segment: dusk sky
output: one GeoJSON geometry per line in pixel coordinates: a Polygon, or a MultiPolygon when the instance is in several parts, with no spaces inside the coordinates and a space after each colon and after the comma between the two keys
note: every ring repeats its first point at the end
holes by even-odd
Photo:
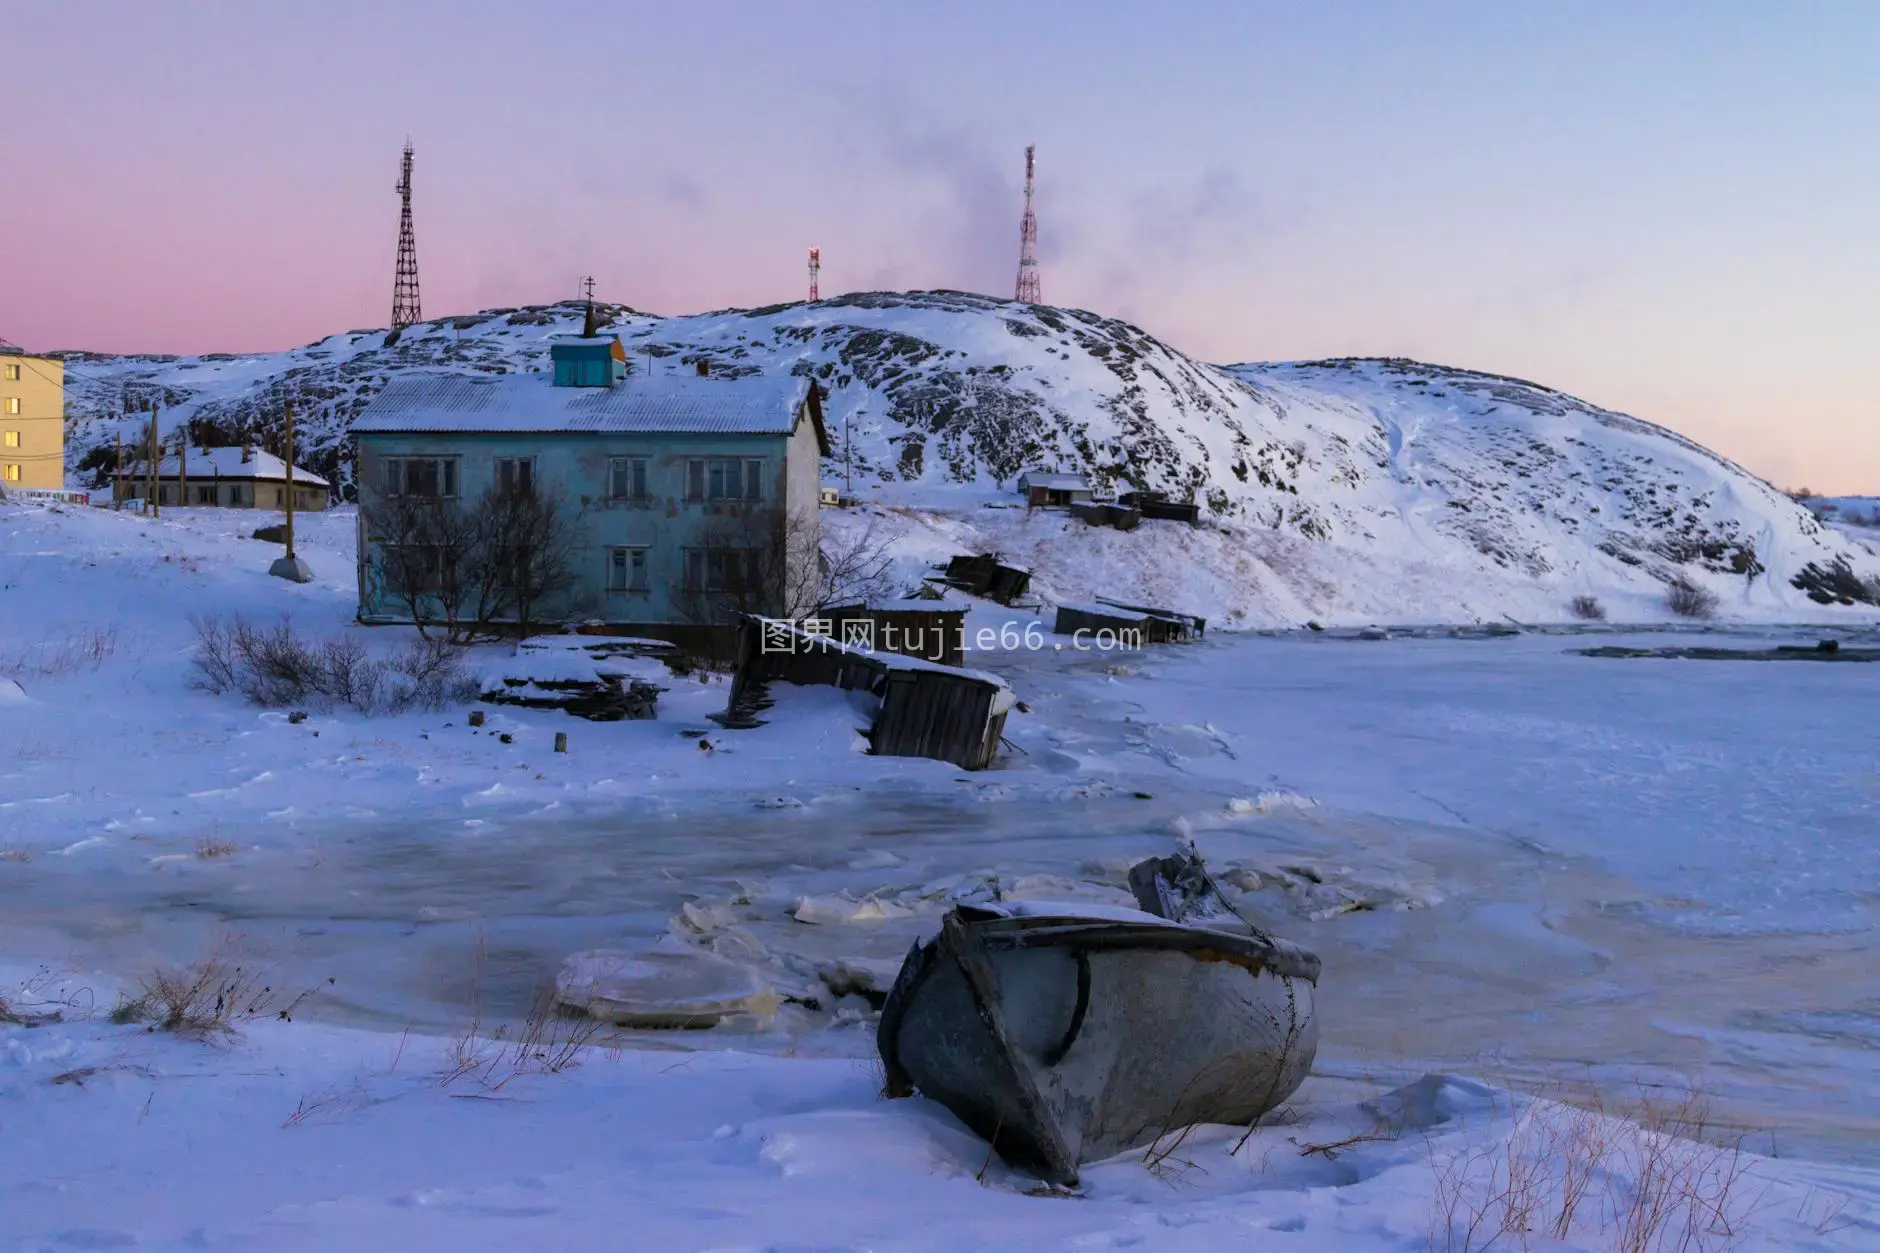
{"type": "Polygon", "coordinates": [[[0,7],[0,336],[35,350],[232,351],[284,348],[388,319],[396,241],[398,154],[408,134],[416,146],[416,231],[426,315],[568,298],[590,272],[602,297],[663,315],[803,298],[807,245],[822,247],[822,292],[943,287],[1011,295],[1025,143],[1038,143],[1041,271],[1045,301],[1125,317],[1192,355],[1218,362],[1391,354],[1522,376],[1673,427],[1785,486],[1880,493],[1880,4],[1356,3],[601,3],[97,3],[7,0],[0,7]]]}

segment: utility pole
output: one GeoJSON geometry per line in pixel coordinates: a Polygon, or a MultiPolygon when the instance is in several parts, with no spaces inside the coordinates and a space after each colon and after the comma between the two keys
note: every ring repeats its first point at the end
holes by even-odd
{"type": "Polygon", "coordinates": [[[271,575],[299,583],[311,582],[312,575],[306,563],[297,557],[294,547],[294,504],[295,488],[293,410],[291,400],[284,405],[285,517],[284,535],[285,541],[285,555],[274,562],[268,571],[271,575]]]}
{"type": "Polygon", "coordinates": [[[179,489],[178,506],[188,506],[187,451],[187,422],[179,432],[179,489]]]}
{"type": "Polygon", "coordinates": [[[153,403],[146,443],[146,512],[153,516],[160,517],[160,509],[157,497],[160,467],[157,460],[159,453],[158,426],[158,406],[153,403]]]}
{"type": "Polygon", "coordinates": [[[121,427],[114,436],[115,449],[114,466],[113,501],[114,509],[121,509],[123,498],[123,443],[121,427]]]}

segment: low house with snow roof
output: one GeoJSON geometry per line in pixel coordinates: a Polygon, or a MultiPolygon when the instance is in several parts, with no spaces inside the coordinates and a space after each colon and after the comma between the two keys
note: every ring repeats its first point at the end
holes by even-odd
{"type": "MultiPolygon", "coordinates": [[[[290,470],[280,457],[251,446],[189,447],[160,459],[154,477],[156,503],[161,507],[187,506],[286,510],[290,470]]],[[[326,509],[330,499],[329,481],[297,465],[291,472],[295,511],[318,511],[326,509]]],[[[152,485],[146,462],[126,462],[121,477],[119,502],[144,501],[152,485]]]]}
{"type": "Polygon", "coordinates": [[[1030,470],[1020,475],[1017,481],[1018,490],[1030,507],[1065,507],[1075,503],[1089,502],[1093,496],[1092,486],[1085,475],[1058,471],[1030,470]]]}
{"type": "Polygon", "coordinates": [[[494,494],[519,491],[553,501],[567,540],[568,581],[537,618],[657,635],[660,627],[729,625],[746,613],[799,617],[812,607],[818,574],[821,459],[831,452],[816,384],[802,377],[713,376],[701,360],[692,371],[654,376],[631,374],[617,337],[595,335],[591,325],[584,334],[550,341],[551,370],[498,375],[410,373],[387,384],[354,422],[359,500],[359,616],[363,622],[410,622],[415,615],[409,589],[388,586],[387,570],[408,571],[409,539],[390,534],[389,522],[416,500],[431,509],[474,511],[494,494]]]}

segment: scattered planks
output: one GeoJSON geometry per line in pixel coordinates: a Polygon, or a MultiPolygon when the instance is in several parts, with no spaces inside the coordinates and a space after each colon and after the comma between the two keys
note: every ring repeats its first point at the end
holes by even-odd
{"type": "Polygon", "coordinates": [[[809,634],[792,622],[752,617],[744,619],[737,670],[723,723],[730,727],[738,711],[750,708],[754,695],[770,682],[831,686],[868,693],[880,701],[868,735],[872,752],[879,755],[929,757],[972,770],[985,769],[995,757],[1013,699],[1010,689],[992,676],[901,655],[869,652],[829,637],[809,634]]]}

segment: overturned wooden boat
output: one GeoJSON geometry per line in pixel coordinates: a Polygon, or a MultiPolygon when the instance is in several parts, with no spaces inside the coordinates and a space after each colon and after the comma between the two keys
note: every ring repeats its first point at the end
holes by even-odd
{"type": "MultiPolygon", "coordinates": [[[[1148,1144],[1165,1134],[1197,1122],[1249,1124],[1289,1097],[1304,1080],[1316,1051],[1318,1030],[1312,1001],[1320,964],[1310,953],[1204,908],[1205,925],[1191,925],[1148,911],[1037,904],[956,907],[944,918],[939,936],[912,949],[884,1005],[877,1039],[890,1096],[924,1095],[943,1103],[1012,1165],[1057,1184],[1076,1186],[1079,1165],[1148,1144]]],[[[1149,874],[1138,897],[1169,899],[1169,877],[1149,874]]]]}

